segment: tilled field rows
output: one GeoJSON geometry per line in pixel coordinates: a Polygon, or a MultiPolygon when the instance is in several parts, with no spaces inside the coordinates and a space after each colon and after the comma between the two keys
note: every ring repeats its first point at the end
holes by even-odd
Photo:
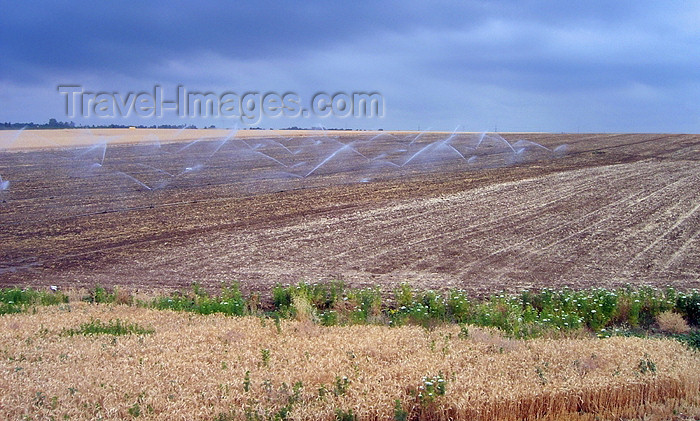
{"type": "MultiPolygon", "coordinates": [[[[540,134],[529,137],[545,145],[569,144],[569,155],[557,160],[543,160],[508,167],[469,171],[449,168],[441,172],[404,174],[401,178],[388,176],[366,184],[343,183],[344,177],[354,176],[355,167],[312,180],[314,184],[295,191],[291,182],[266,186],[249,184],[247,194],[237,180],[246,174],[231,172],[223,158],[199,178],[183,179],[180,187],[143,193],[128,185],[97,183],[92,179],[70,177],[60,168],[42,165],[42,152],[0,158],[25,184],[1,210],[2,222],[0,258],[0,284],[126,285],[143,288],[184,287],[195,281],[211,286],[230,281],[242,281],[244,289],[267,289],[271,284],[342,279],[355,286],[380,284],[389,288],[402,281],[423,288],[463,288],[475,294],[535,287],[619,286],[628,283],[686,288],[700,287],[700,137],[693,135],[562,135],[540,134]],[[43,173],[56,183],[38,179],[43,173]]],[[[137,158],[138,149],[126,148],[113,159],[128,163],[137,158]]]]}
{"type": "Polygon", "coordinates": [[[404,281],[425,288],[464,288],[480,295],[504,288],[512,289],[567,285],[582,287],[592,285],[618,286],[627,283],[669,284],[679,287],[699,287],[700,176],[695,165],[672,165],[650,161],[585,169],[494,185],[443,196],[395,202],[297,219],[279,226],[248,227],[192,237],[188,243],[174,246],[166,253],[156,250],[136,255],[134,260],[111,268],[103,275],[129,273],[149,274],[145,278],[203,279],[209,282],[249,279],[257,284],[344,279],[356,284],[380,284],[389,286],[404,281]]]}

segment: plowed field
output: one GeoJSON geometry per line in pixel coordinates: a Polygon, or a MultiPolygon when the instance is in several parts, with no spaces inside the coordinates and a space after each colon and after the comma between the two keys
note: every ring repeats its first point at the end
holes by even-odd
{"type": "Polygon", "coordinates": [[[352,286],[381,285],[389,289],[402,281],[420,288],[463,288],[476,295],[523,288],[639,285],[672,286],[684,289],[700,287],[700,136],[651,134],[502,134],[510,143],[474,149],[478,135],[460,135],[442,144],[449,134],[426,134],[412,144],[388,134],[371,139],[345,135],[337,141],[284,138],[265,139],[263,132],[258,143],[237,138],[151,145],[95,143],[92,147],[0,152],[0,176],[11,183],[0,194],[0,285],[124,286],[142,289],[181,288],[196,282],[215,288],[222,282],[240,281],[244,290],[264,290],[277,283],[316,282],[340,278],[352,286]],[[516,147],[518,138],[538,143],[524,152],[516,147]],[[566,143],[566,153],[534,153],[547,147],[549,152],[566,143]],[[468,153],[483,152],[470,160],[468,153]],[[529,153],[527,159],[512,159],[529,153]]]}

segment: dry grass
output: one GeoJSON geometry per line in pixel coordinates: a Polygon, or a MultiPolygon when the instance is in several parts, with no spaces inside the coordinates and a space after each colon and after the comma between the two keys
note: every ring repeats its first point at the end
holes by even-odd
{"type": "Polygon", "coordinates": [[[128,419],[137,416],[144,419],[246,419],[246,412],[268,418],[291,403],[290,419],[335,419],[336,410],[351,411],[361,419],[394,419],[396,399],[410,418],[490,420],[495,419],[613,419],[628,418],[671,419],[675,410],[700,412],[700,358],[675,341],[631,338],[510,341],[493,332],[470,327],[467,339],[456,325],[428,331],[418,327],[389,328],[378,326],[320,327],[308,322],[282,321],[279,327],[271,320],[196,315],[123,306],[74,304],[37,309],[37,313],[0,316],[0,419],[65,419],[128,419]],[[139,336],[61,336],[62,329],[74,328],[93,319],[105,321],[117,319],[155,329],[154,334],[139,336]],[[430,399],[416,397],[424,378],[441,373],[447,381],[446,394],[430,399]],[[640,361],[653,361],[654,370],[640,371],[640,361]],[[342,388],[344,376],[350,381],[345,392],[342,388]]]}
{"type": "Polygon", "coordinates": [[[671,311],[668,311],[661,313],[657,316],[656,320],[660,330],[664,332],[675,334],[684,334],[690,332],[690,327],[681,315],[675,312],[671,311]]]}

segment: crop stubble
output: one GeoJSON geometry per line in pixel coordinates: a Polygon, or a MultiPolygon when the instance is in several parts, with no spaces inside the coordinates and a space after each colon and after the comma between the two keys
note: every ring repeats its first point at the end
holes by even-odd
{"type": "MultiPolygon", "coordinates": [[[[45,150],[0,154],[0,173],[19,187],[0,209],[0,285],[118,285],[144,289],[181,288],[195,281],[214,288],[222,282],[241,281],[244,290],[267,290],[272,284],[341,279],[353,286],[381,285],[387,288],[404,281],[420,288],[463,288],[478,296],[505,289],[571,286],[578,287],[647,284],[688,289],[700,286],[700,135],[604,134],[511,134],[508,139],[526,138],[550,147],[568,143],[568,156],[506,167],[466,171],[448,165],[441,171],[383,174],[370,183],[350,183],[356,175],[353,167],[295,184],[295,179],[274,184],[240,182],[237,173],[217,167],[191,182],[157,191],[143,192],[118,180],[98,184],[49,165],[57,152],[45,150]]],[[[128,165],[136,151],[132,145],[113,146],[116,158],[128,165]]]]}

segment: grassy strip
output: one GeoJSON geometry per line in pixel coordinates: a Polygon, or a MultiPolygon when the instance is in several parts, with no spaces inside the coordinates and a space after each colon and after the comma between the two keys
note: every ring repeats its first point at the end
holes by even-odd
{"type": "Polygon", "coordinates": [[[58,291],[42,291],[29,288],[29,289],[12,288],[6,289],[0,288],[0,314],[22,313],[32,306],[41,305],[53,305],[68,302],[68,296],[58,291]]]}
{"type": "Polygon", "coordinates": [[[154,329],[144,328],[135,323],[128,323],[119,319],[111,320],[106,323],[98,319],[94,319],[89,322],[80,325],[80,327],[76,329],[64,329],[61,333],[62,336],[68,336],[83,335],[87,336],[98,335],[115,335],[113,336],[129,335],[133,334],[138,335],[150,334],[154,333],[154,329]]]}
{"type": "MultiPolygon", "coordinates": [[[[413,290],[408,284],[402,284],[396,289],[391,300],[387,300],[378,288],[348,289],[340,281],[322,284],[299,284],[291,286],[275,286],[272,291],[272,308],[266,313],[272,317],[312,321],[325,326],[363,324],[381,324],[393,326],[418,325],[430,328],[447,322],[497,328],[514,338],[529,338],[555,331],[565,332],[587,328],[600,337],[608,337],[616,333],[637,334],[644,333],[657,324],[660,315],[676,314],[675,320],[665,323],[670,333],[685,334],[690,330],[687,325],[700,326],[700,294],[697,290],[689,293],[679,292],[671,288],[661,289],[649,287],[636,288],[628,287],[612,291],[598,288],[578,291],[568,289],[558,290],[544,289],[538,292],[525,291],[519,295],[497,294],[486,300],[472,300],[464,291],[454,290],[443,292],[413,290]]],[[[154,308],[196,312],[201,314],[222,313],[232,315],[258,314],[258,297],[246,301],[235,284],[223,289],[220,295],[212,297],[195,284],[191,292],[156,298],[150,305],[154,308]]]]}
{"type": "MultiPolygon", "coordinates": [[[[392,326],[415,325],[431,328],[441,324],[452,323],[498,328],[512,338],[530,338],[553,332],[564,332],[588,329],[600,337],[607,337],[617,334],[647,335],[652,328],[658,328],[697,348],[699,343],[698,332],[691,332],[689,326],[700,326],[700,291],[680,292],[671,288],[629,287],[612,290],[597,288],[577,291],[569,289],[556,290],[546,289],[537,292],[525,291],[517,295],[497,294],[486,300],[475,300],[459,289],[442,292],[413,290],[409,285],[403,284],[396,288],[391,298],[383,296],[378,288],[350,289],[341,282],[316,284],[302,283],[290,286],[275,286],[272,291],[272,305],[268,308],[261,308],[259,295],[244,297],[237,283],[224,287],[218,295],[211,295],[197,284],[193,284],[191,290],[153,299],[149,302],[135,301],[131,295],[120,289],[110,292],[99,286],[89,292],[82,300],[97,303],[116,303],[206,314],[220,313],[233,316],[266,315],[276,319],[308,320],[326,326],[364,324],[380,324],[392,326]]],[[[0,314],[23,311],[34,305],[46,305],[68,302],[68,297],[60,292],[13,289],[0,290],[0,314]]]]}

